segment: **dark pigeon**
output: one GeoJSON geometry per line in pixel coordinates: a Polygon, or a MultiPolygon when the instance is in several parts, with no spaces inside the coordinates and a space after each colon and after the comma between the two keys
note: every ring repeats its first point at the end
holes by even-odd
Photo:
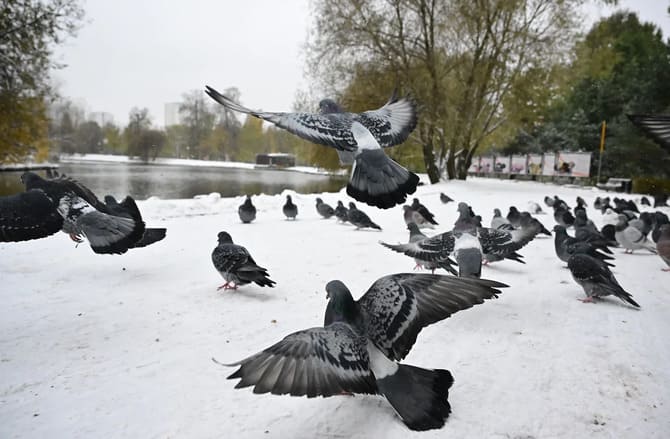
{"type": "Polygon", "coordinates": [[[654,208],[661,207],[666,207],[668,206],[667,201],[668,203],[668,194],[663,193],[659,193],[654,195],[654,208]]]}
{"type": "Polygon", "coordinates": [[[332,217],[335,213],[335,210],[329,205],[323,202],[324,201],[320,198],[316,198],[316,209],[318,214],[321,215],[324,219],[328,219],[332,217]]]}
{"type": "Polygon", "coordinates": [[[363,228],[371,228],[375,229],[382,230],[380,226],[374,223],[369,217],[369,216],[362,211],[357,209],[356,205],[352,201],[349,204],[349,209],[347,213],[347,220],[357,228],[357,230],[363,228]]]}
{"type": "Polygon", "coordinates": [[[599,260],[583,253],[575,253],[568,260],[568,266],[574,279],[583,289],[587,297],[583,302],[592,302],[605,296],[613,295],[637,308],[641,306],[633,300],[632,296],[621,287],[608,267],[599,260]]]}
{"type": "Polygon", "coordinates": [[[283,206],[282,210],[287,219],[291,219],[295,220],[298,214],[298,208],[292,201],[292,199],[290,195],[286,195],[286,202],[283,206]]]}
{"type": "Polygon", "coordinates": [[[419,177],[387,156],[383,149],[404,142],[417,125],[417,120],[415,104],[410,99],[398,99],[394,94],[384,106],[378,109],[361,113],[344,112],[333,100],[325,99],[320,102],[320,113],[297,113],[257,112],[244,107],[208,86],[205,92],[218,103],[231,110],[250,115],[272,123],[308,141],[335,148],[343,161],[353,163],[352,173],[347,187],[347,194],[357,200],[379,208],[389,208],[404,202],[408,194],[414,193],[419,182],[419,177]]]}
{"type": "Polygon", "coordinates": [[[641,205],[647,206],[651,207],[651,204],[649,200],[646,196],[642,196],[640,202],[641,205]]]}
{"type": "Polygon", "coordinates": [[[443,204],[446,204],[450,202],[454,201],[452,198],[447,195],[443,193],[440,193],[440,199],[443,204]]]}
{"type": "Polygon", "coordinates": [[[407,205],[403,205],[403,219],[406,225],[413,223],[420,228],[434,228],[434,225],[427,219],[418,211],[407,205]]]}
{"type": "Polygon", "coordinates": [[[412,209],[420,214],[430,223],[434,225],[439,225],[435,220],[434,216],[424,205],[419,202],[418,198],[414,198],[411,207],[412,209]]]}
{"type": "Polygon", "coordinates": [[[660,236],[660,228],[665,224],[670,224],[670,218],[665,214],[657,210],[654,214],[654,227],[651,234],[653,242],[657,243],[660,236]]]}
{"type": "Polygon", "coordinates": [[[404,423],[412,430],[427,430],[441,428],[452,410],[448,400],[448,391],[454,381],[451,372],[443,369],[426,369],[399,363],[409,352],[422,328],[497,296],[505,285],[494,281],[422,274],[393,274],[378,279],[359,300],[355,301],[347,287],[339,280],[330,281],[326,286],[328,300],[323,327],[315,327],[293,333],[266,349],[245,359],[226,366],[240,366],[228,379],[240,379],[235,388],[253,387],[253,393],[315,397],[355,393],[383,395],[404,423]]]}
{"type": "Polygon", "coordinates": [[[337,205],[335,209],[335,215],[339,221],[343,223],[348,221],[348,210],[346,206],[345,207],[341,200],[340,202],[338,199],[337,205]]]}
{"type": "MultiPolygon", "coordinates": [[[[418,258],[414,258],[416,264],[415,269],[421,267],[426,269],[430,269],[433,273],[436,268],[443,268],[452,274],[457,275],[458,273],[453,267],[457,263],[448,257],[443,259],[430,261],[426,260],[422,260],[418,258]]],[[[416,251],[420,251],[420,245],[419,243],[429,238],[420,231],[418,226],[414,223],[408,223],[407,227],[410,233],[408,244],[415,244],[416,251]]],[[[404,253],[404,251],[398,249],[398,246],[396,246],[382,242],[379,243],[384,246],[400,253],[404,253]]]]}
{"type": "Polygon", "coordinates": [[[506,218],[512,226],[516,228],[520,226],[521,216],[521,214],[515,206],[510,206],[506,218]]]}
{"type": "Polygon", "coordinates": [[[606,261],[615,259],[606,253],[602,253],[599,248],[588,242],[582,241],[568,235],[565,227],[558,225],[554,226],[555,237],[554,244],[555,252],[559,259],[567,263],[569,259],[572,255],[577,253],[586,254],[599,260],[609,266],[615,266],[606,261]]]}
{"type": "MultiPolygon", "coordinates": [[[[133,244],[131,248],[139,248],[147,246],[164,239],[166,235],[166,228],[151,228],[145,227],[144,233],[141,239],[133,244]]],[[[127,205],[128,199],[123,200],[120,204],[111,194],[104,197],[105,203],[112,212],[117,216],[132,218],[133,216],[133,207],[127,205]]]]}
{"type": "Polygon", "coordinates": [[[238,214],[240,219],[243,223],[250,223],[256,219],[256,213],[257,211],[251,200],[251,196],[247,195],[245,200],[243,204],[239,206],[238,210],[238,214]]]}
{"type": "Polygon", "coordinates": [[[211,256],[214,267],[219,272],[226,282],[217,289],[236,289],[240,286],[253,282],[260,286],[274,287],[276,282],[270,279],[266,268],[258,266],[245,247],[234,244],[230,235],[226,232],[220,232],[218,235],[218,245],[213,251],[211,256]]]}

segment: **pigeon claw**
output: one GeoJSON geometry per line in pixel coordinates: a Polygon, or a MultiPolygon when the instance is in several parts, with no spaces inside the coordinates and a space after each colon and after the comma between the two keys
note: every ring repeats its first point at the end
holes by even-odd
{"type": "Polygon", "coordinates": [[[583,303],[596,303],[594,299],[591,297],[587,297],[582,299],[577,299],[583,303]]]}
{"type": "Polygon", "coordinates": [[[237,290],[237,285],[233,283],[231,282],[226,282],[226,283],[218,287],[217,290],[218,291],[222,289],[227,290],[237,290]],[[230,284],[232,283],[232,285],[230,284]]]}
{"type": "Polygon", "coordinates": [[[670,268],[665,268],[661,269],[661,271],[668,272],[670,272],[670,268]]]}
{"type": "Polygon", "coordinates": [[[80,235],[73,233],[69,233],[69,236],[71,240],[77,243],[79,243],[83,242],[83,240],[80,235]]]}

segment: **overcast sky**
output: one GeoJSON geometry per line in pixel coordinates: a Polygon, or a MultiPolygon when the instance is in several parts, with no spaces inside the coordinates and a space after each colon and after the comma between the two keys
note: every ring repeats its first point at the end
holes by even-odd
{"type": "MultiPolygon", "coordinates": [[[[155,125],[162,126],[164,122],[164,103],[180,101],[183,93],[209,85],[221,90],[234,85],[240,89],[242,102],[250,107],[273,111],[290,111],[298,89],[306,90],[304,47],[311,24],[308,0],[187,0],[89,0],[83,2],[87,20],[78,34],[57,50],[58,60],[68,66],[54,73],[62,95],[70,98],[88,111],[104,111],[112,113],[117,124],[126,125],[131,107],[147,107],[155,125]]],[[[670,19],[666,11],[670,0],[620,0],[620,6],[637,12],[643,21],[651,21],[660,26],[666,39],[670,34],[670,19]]],[[[612,8],[590,7],[590,23],[611,13],[612,8]]]]}

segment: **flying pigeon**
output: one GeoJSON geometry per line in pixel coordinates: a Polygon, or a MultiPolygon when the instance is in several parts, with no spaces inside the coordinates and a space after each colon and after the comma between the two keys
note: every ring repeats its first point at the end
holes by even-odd
{"type": "MultiPolygon", "coordinates": [[[[166,234],[166,228],[151,228],[145,227],[144,234],[140,240],[132,244],[132,248],[136,248],[148,246],[165,238],[166,234]]],[[[132,214],[133,210],[132,206],[127,206],[128,200],[123,200],[121,204],[111,195],[106,195],[104,198],[105,203],[111,212],[116,216],[132,218],[132,214]]]]}
{"type": "Polygon", "coordinates": [[[316,209],[318,214],[321,215],[324,219],[328,219],[332,217],[335,213],[335,210],[329,205],[323,202],[324,201],[320,198],[316,198],[316,209]]]}
{"type": "Polygon", "coordinates": [[[420,228],[429,228],[433,229],[435,226],[418,211],[414,210],[411,206],[407,205],[403,205],[403,218],[406,225],[412,223],[416,224],[420,228]]]}
{"type": "Polygon", "coordinates": [[[411,207],[412,209],[422,215],[429,223],[434,225],[438,225],[434,218],[434,216],[424,205],[419,202],[418,198],[414,198],[411,207]]]}
{"type": "Polygon", "coordinates": [[[339,221],[343,223],[348,221],[348,210],[341,201],[338,200],[337,205],[335,209],[335,215],[339,221]]]}
{"type": "Polygon", "coordinates": [[[297,216],[298,212],[298,208],[292,201],[292,199],[290,195],[286,195],[286,202],[283,206],[282,210],[287,219],[291,219],[295,220],[297,216]]]}
{"type": "Polygon", "coordinates": [[[215,268],[219,272],[226,282],[217,289],[236,289],[240,286],[254,282],[260,286],[274,287],[276,282],[270,279],[266,268],[258,266],[245,247],[234,244],[231,236],[226,232],[220,232],[218,235],[218,244],[212,253],[212,261],[215,268]]]}
{"type": "Polygon", "coordinates": [[[382,230],[380,226],[371,221],[368,215],[362,211],[357,209],[356,205],[352,201],[349,204],[349,209],[347,213],[347,220],[357,228],[357,230],[363,228],[372,228],[382,230]]]}
{"type": "Polygon", "coordinates": [[[653,253],[656,253],[656,249],[654,243],[648,240],[646,236],[636,228],[629,225],[626,216],[621,213],[618,218],[619,220],[615,228],[615,238],[619,245],[625,249],[625,253],[632,253],[636,250],[641,249],[645,249],[653,253]]]}
{"type": "Polygon", "coordinates": [[[670,224],[665,224],[660,227],[660,235],[656,245],[657,250],[658,254],[662,259],[668,266],[668,268],[661,269],[664,271],[670,271],[670,224]]]}
{"type": "Polygon", "coordinates": [[[331,281],[325,286],[328,300],[323,327],[315,327],[292,333],[277,343],[260,352],[238,362],[226,366],[240,366],[228,379],[240,379],[235,388],[253,387],[253,393],[289,394],[293,396],[324,397],[352,393],[375,394],[384,396],[404,423],[412,430],[425,430],[441,428],[452,410],[448,400],[448,391],[453,382],[453,377],[447,369],[426,369],[399,363],[409,352],[422,328],[498,295],[505,285],[494,281],[423,274],[393,274],[378,279],[359,300],[355,301],[345,284],[338,280],[331,281]]]}
{"type": "Polygon", "coordinates": [[[252,203],[250,195],[247,195],[245,200],[243,204],[239,206],[238,210],[238,214],[241,221],[246,224],[250,223],[256,219],[256,207],[252,203]]]}
{"type": "MultiPolygon", "coordinates": [[[[436,268],[442,268],[457,276],[458,272],[452,267],[457,264],[451,258],[447,257],[443,259],[429,261],[427,260],[422,260],[418,258],[414,258],[416,264],[415,269],[422,267],[426,269],[430,269],[433,273],[436,268]]],[[[418,226],[414,223],[411,222],[406,226],[410,233],[409,242],[407,245],[415,244],[416,251],[421,251],[419,243],[429,238],[420,231],[418,226]]],[[[402,247],[389,244],[380,241],[380,244],[397,252],[404,253],[402,247]]]]}
{"type": "Polygon", "coordinates": [[[587,297],[583,302],[591,302],[604,296],[613,295],[637,308],[641,306],[633,300],[632,296],[621,287],[608,267],[599,260],[583,253],[575,253],[568,260],[568,266],[574,279],[583,289],[587,297]]]}
{"type": "Polygon", "coordinates": [[[80,235],[84,235],[95,253],[104,254],[123,254],[142,238],[145,230],[145,225],[133,199],[129,196],[123,202],[128,209],[128,216],[117,216],[87,188],[77,181],[63,175],[57,178],[47,180],[32,172],[26,172],[20,177],[26,189],[24,193],[0,199],[0,233],[3,241],[18,241],[42,238],[63,230],[74,240],[81,243],[80,235]]]}
{"type": "Polygon", "coordinates": [[[330,99],[325,99],[320,102],[320,113],[297,113],[257,112],[244,107],[207,85],[206,93],[218,103],[231,110],[250,115],[272,123],[308,141],[335,148],[349,163],[353,158],[353,166],[350,180],[347,186],[347,194],[359,201],[384,209],[403,203],[408,195],[415,192],[419,180],[418,176],[394,161],[382,149],[403,143],[416,126],[417,120],[415,104],[407,98],[399,99],[394,94],[384,106],[378,109],[359,113],[345,112],[340,106],[330,99]]]}
{"type": "Polygon", "coordinates": [[[455,201],[447,195],[443,193],[440,193],[440,199],[443,204],[446,204],[453,201],[455,201]]]}
{"type": "Polygon", "coordinates": [[[631,122],[639,128],[659,145],[670,152],[670,115],[662,114],[657,114],[653,115],[649,114],[632,114],[627,115],[631,122]]]}

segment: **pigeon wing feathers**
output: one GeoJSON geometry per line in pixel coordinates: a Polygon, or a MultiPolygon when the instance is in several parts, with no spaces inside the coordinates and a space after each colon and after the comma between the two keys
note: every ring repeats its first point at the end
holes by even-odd
{"type": "Polygon", "coordinates": [[[408,354],[422,328],[448,317],[457,312],[482,303],[486,299],[497,297],[501,288],[508,285],[489,280],[424,274],[395,274],[379,278],[362,297],[358,302],[364,315],[367,334],[370,340],[391,359],[401,360],[408,354]]]}
{"type": "Polygon", "coordinates": [[[250,357],[226,366],[240,366],[228,379],[241,378],[235,388],[254,386],[253,393],[289,394],[293,396],[331,396],[345,392],[375,394],[377,389],[374,377],[370,371],[366,339],[358,335],[345,323],[338,322],[323,328],[311,328],[293,333],[274,345],[250,357]]]}
{"type": "Polygon", "coordinates": [[[348,151],[353,151],[357,150],[357,144],[351,131],[351,116],[347,113],[323,114],[301,113],[267,112],[258,112],[247,108],[226,97],[207,85],[206,92],[210,97],[223,106],[232,110],[253,116],[272,123],[304,139],[317,144],[333,147],[339,150],[348,151]]]}
{"type": "Polygon", "coordinates": [[[95,253],[106,254],[120,254],[124,253],[136,243],[141,238],[144,233],[145,228],[143,222],[138,222],[130,218],[113,216],[94,210],[77,217],[76,222],[75,229],[85,235],[95,253]]]}
{"type": "Polygon", "coordinates": [[[432,262],[446,259],[454,251],[455,239],[453,233],[450,231],[412,243],[400,244],[395,245],[383,243],[381,244],[395,251],[420,260],[432,262]]]}
{"type": "Polygon", "coordinates": [[[41,190],[36,189],[25,192],[0,198],[0,242],[15,242],[41,238],[51,235],[59,231],[63,225],[63,219],[57,210],[57,205],[41,190]]]}
{"type": "Polygon", "coordinates": [[[400,99],[396,99],[394,95],[384,106],[376,110],[368,111],[358,114],[353,114],[353,119],[366,127],[375,138],[381,147],[389,147],[397,145],[404,142],[415,128],[417,124],[417,115],[415,103],[410,99],[406,98],[400,99]]]}

